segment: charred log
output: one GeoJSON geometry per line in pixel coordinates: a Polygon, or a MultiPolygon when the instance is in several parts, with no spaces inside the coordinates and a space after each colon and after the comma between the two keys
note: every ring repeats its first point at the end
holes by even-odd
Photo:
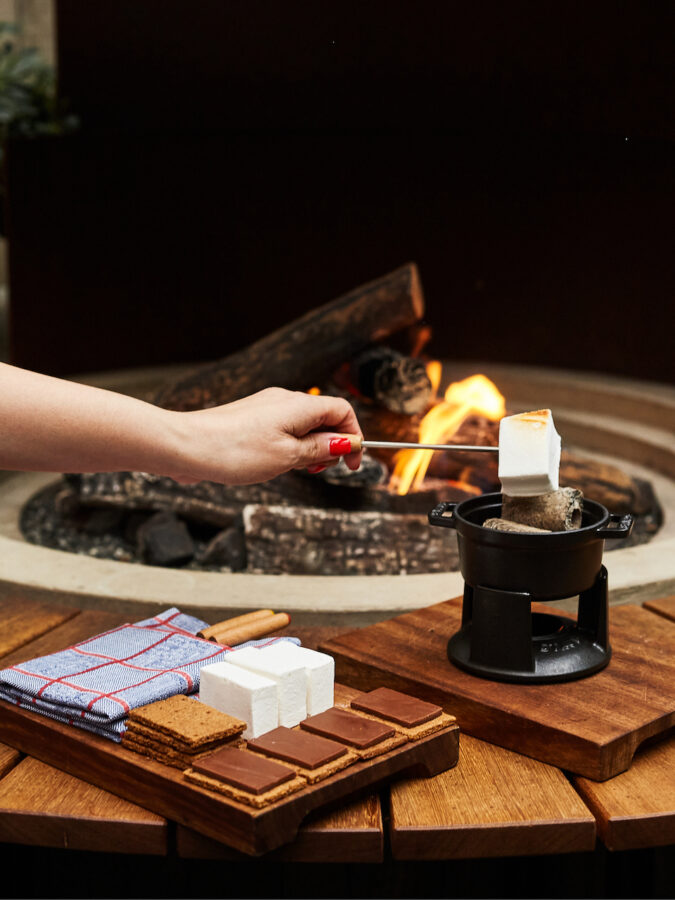
{"type": "Polygon", "coordinates": [[[425,516],[291,507],[274,507],[251,505],[244,509],[244,524],[250,571],[283,574],[356,574],[360,575],[452,571],[459,565],[456,541],[448,538],[448,534],[433,535],[425,516]]]}
{"type": "Polygon", "coordinates": [[[159,406],[179,410],[192,410],[219,405],[248,395],[268,386],[304,390],[327,379],[336,368],[369,345],[418,321],[424,314],[424,298],[416,264],[410,263],[387,275],[361,286],[331,302],[312,311],[234,354],[205,366],[167,385],[157,394],[155,401],[159,406]]]}
{"type": "Polygon", "coordinates": [[[382,346],[373,346],[357,355],[348,367],[350,381],[361,395],[371,400],[378,405],[396,413],[410,415],[426,411],[431,398],[432,388],[425,365],[421,360],[406,356],[388,347],[382,346]]]}

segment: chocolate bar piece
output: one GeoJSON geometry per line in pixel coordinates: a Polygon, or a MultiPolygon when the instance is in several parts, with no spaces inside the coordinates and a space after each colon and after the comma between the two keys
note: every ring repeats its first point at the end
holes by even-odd
{"type": "Polygon", "coordinates": [[[388,688],[382,687],[365,694],[350,703],[353,708],[380,716],[408,728],[420,725],[433,719],[440,715],[443,711],[441,707],[435,705],[411,696],[388,688]]]}
{"type": "Polygon", "coordinates": [[[224,748],[211,755],[197,760],[193,764],[193,769],[200,773],[226,782],[236,787],[253,794],[263,794],[297,776],[293,769],[260,756],[240,749],[224,748]]]}
{"type": "Polygon", "coordinates": [[[351,745],[358,749],[368,748],[396,735],[395,730],[373,720],[365,718],[345,710],[334,707],[322,713],[304,720],[301,724],[301,728],[315,733],[327,738],[332,739],[351,745]]]}
{"type": "Polygon", "coordinates": [[[248,741],[249,747],[307,769],[312,770],[324,765],[346,754],[347,750],[343,745],[315,734],[291,729],[281,726],[255,739],[248,741]]]}

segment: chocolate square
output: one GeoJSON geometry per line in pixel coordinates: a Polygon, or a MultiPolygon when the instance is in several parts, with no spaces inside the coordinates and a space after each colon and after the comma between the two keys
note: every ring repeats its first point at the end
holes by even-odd
{"type": "Polygon", "coordinates": [[[443,712],[442,708],[409,695],[388,688],[382,687],[365,694],[351,702],[352,707],[387,719],[408,728],[420,725],[437,717],[443,712]]]}
{"type": "Polygon", "coordinates": [[[255,739],[249,740],[246,745],[262,752],[310,770],[320,767],[346,754],[347,750],[343,745],[315,734],[287,728],[280,726],[255,739]]]}
{"type": "Polygon", "coordinates": [[[334,707],[326,711],[307,719],[300,723],[302,728],[328,738],[342,742],[360,749],[365,749],[395,735],[395,730],[371,719],[367,719],[349,711],[334,707]]]}
{"type": "Polygon", "coordinates": [[[294,778],[296,774],[294,770],[254,753],[232,748],[224,748],[208,756],[195,760],[192,767],[195,771],[226,782],[245,791],[255,794],[262,794],[294,778]]]}

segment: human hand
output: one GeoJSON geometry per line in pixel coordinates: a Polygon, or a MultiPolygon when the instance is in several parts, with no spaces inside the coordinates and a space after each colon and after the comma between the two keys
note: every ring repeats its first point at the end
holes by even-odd
{"type": "Polygon", "coordinates": [[[229,484],[248,484],[262,482],[295,468],[306,468],[312,473],[334,464],[343,456],[348,467],[354,470],[360,467],[362,452],[351,453],[348,440],[343,434],[362,436],[356,416],[350,404],[341,398],[290,391],[280,388],[268,388],[253,395],[220,407],[190,412],[172,412],[172,425],[178,437],[179,457],[174,471],[166,473],[183,484],[206,480],[229,484]]]}

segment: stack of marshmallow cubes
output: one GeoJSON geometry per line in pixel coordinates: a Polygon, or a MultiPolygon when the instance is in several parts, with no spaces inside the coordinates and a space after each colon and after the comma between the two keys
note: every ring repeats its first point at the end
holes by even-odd
{"type": "Polygon", "coordinates": [[[288,641],[279,641],[261,648],[247,647],[229,652],[225,661],[203,667],[200,672],[200,699],[206,704],[246,722],[248,727],[243,733],[243,738],[255,738],[279,726],[293,727],[307,717],[329,709],[333,704],[334,672],[334,659],[328,655],[302,647],[288,641]]]}

